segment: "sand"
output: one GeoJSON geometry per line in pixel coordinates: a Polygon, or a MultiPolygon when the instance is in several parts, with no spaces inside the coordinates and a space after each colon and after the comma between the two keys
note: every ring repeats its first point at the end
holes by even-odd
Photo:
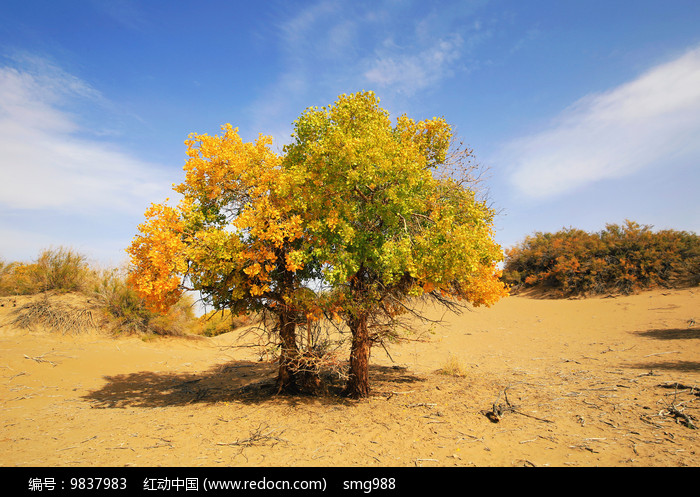
{"type": "Polygon", "coordinates": [[[319,397],[273,396],[264,386],[275,374],[275,366],[260,361],[254,349],[230,347],[238,341],[236,332],[204,339],[112,337],[99,333],[65,334],[8,326],[16,309],[11,298],[0,298],[0,343],[1,467],[163,466],[430,467],[595,466],[636,467],[700,466],[699,428],[700,424],[700,324],[700,289],[654,291],[631,296],[569,300],[549,300],[512,295],[490,308],[477,308],[457,316],[430,311],[445,322],[433,327],[429,340],[373,349],[371,369],[372,396],[356,402],[330,394],[319,397]],[[463,366],[462,374],[442,374],[438,371],[450,362],[463,366]]]}

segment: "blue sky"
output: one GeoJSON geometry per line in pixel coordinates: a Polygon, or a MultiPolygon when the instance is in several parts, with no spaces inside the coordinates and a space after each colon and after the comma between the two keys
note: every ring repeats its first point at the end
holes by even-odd
{"type": "Polygon", "coordinates": [[[261,133],[272,135],[279,150],[288,141],[293,122],[306,107],[331,104],[339,94],[372,89],[394,117],[404,113],[417,119],[444,116],[487,170],[491,202],[498,210],[496,238],[506,248],[535,231],[552,231],[571,226],[595,231],[629,218],[646,225],[700,232],[700,4],[697,0],[633,1],[566,0],[358,1],[268,1],[4,0],[0,25],[0,256],[5,260],[30,260],[47,247],[70,246],[105,266],[126,262],[125,251],[149,203],[175,197],[170,185],[182,181],[186,138],[190,132],[216,134],[225,122],[237,126],[246,141],[261,133]]]}

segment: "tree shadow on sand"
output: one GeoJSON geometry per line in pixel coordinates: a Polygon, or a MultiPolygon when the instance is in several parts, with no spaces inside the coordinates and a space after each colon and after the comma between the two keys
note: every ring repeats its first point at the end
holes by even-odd
{"type": "MultiPolygon", "coordinates": [[[[193,404],[213,404],[219,402],[227,402],[262,403],[270,401],[284,401],[294,404],[321,400],[330,404],[352,403],[347,399],[341,397],[342,383],[338,378],[324,377],[324,390],[316,396],[296,395],[278,395],[275,382],[277,373],[276,365],[267,363],[247,361],[233,361],[214,367],[207,372],[188,373],[146,371],[105,377],[106,383],[103,387],[82,397],[90,403],[92,408],[126,408],[133,407],[152,408],[182,406],[193,404]]],[[[377,366],[370,366],[370,382],[375,389],[388,385],[412,383],[423,381],[423,379],[408,373],[406,368],[377,366]]]]}
{"type": "Polygon", "coordinates": [[[695,373],[700,372],[700,362],[694,361],[684,361],[671,361],[665,362],[661,361],[641,363],[631,364],[627,365],[627,367],[635,369],[640,369],[648,371],[662,371],[666,370],[670,371],[687,372],[693,372],[695,373]]]}
{"type": "MultiPolygon", "coordinates": [[[[659,371],[700,372],[700,361],[675,360],[667,355],[667,360],[658,360],[633,364],[629,364],[628,367],[638,369],[643,369],[649,371],[659,371]]],[[[658,340],[687,340],[700,339],[700,328],[687,327],[683,328],[652,329],[634,332],[640,337],[658,340]]],[[[672,354],[675,352],[660,352],[652,355],[661,355],[672,354]]]]}
{"type": "Polygon", "coordinates": [[[692,339],[700,339],[700,328],[675,328],[673,329],[654,329],[643,331],[635,333],[642,337],[663,340],[692,339]]]}

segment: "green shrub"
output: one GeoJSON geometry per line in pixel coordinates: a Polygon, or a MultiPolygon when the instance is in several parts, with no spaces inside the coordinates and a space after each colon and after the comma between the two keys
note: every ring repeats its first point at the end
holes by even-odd
{"type": "Polygon", "coordinates": [[[640,290],[661,287],[684,287],[697,285],[700,281],[700,238],[693,233],[671,230],[654,232],[650,226],[643,226],[628,220],[624,225],[608,224],[603,232],[591,233],[572,228],[553,233],[536,233],[506,252],[503,278],[514,290],[533,287],[544,289],[562,296],[580,294],[599,294],[608,292],[633,293],[640,290]]]}
{"type": "Polygon", "coordinates": [[[114,331],[129,333],[148,333],[148,324],[152,313],[145,308],[140,298],[133,289],[128,286],[124,277],[118,270],[104,270],[96,279],[92,292],[99,305],[104,311],[114,331]]]}

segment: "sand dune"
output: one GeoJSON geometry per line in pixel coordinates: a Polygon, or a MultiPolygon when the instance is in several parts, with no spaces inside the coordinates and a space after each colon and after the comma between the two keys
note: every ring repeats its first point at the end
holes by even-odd
{"type": "Polygon", "coordinates": [[[275,366],[260,362],[252,349],[231,348],[237,337],[233,333],[205,339],[168,339],[110,338],[95,332],[72,336],[7,326],[16,310],[10,298],[1,298],[0,357],[2,420],[1,466],[444,466],[699,466],[699,430],[690,427],[700,425],[700,325],[700,291],[693,289],[648,292],[633,296],[574,300],[547,300],[518,296],[506,298],[491,308],[479,308],[458,316],[445,315],[443,325],[433,327],[430,342],[413,342],[373,351],[371,373],[373,393],[368,400],[352,401],[329,394],[318,398],[272,396],[263,380],[274,377],[275,366]],[[450,361],[463,365],[463,376],[436,373],[450,361]]]}

